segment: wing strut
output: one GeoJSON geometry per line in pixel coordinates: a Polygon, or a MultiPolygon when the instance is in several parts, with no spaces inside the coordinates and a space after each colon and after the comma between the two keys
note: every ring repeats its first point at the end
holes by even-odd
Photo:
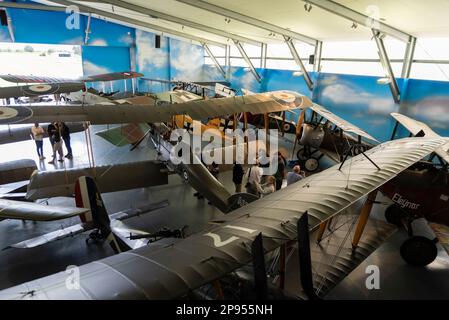
{"type": "Polygon", "coordinates": [[[381,169],[371,158],[367,156],[363,149],[356,145],[352,145],[351,147],[346,154],[344,159],[341,164],[338,170],[341,171],[342,168],[344,164],[347,160],[350,155],[352,154],[357,150],[362,154],[380,171],[381,169]]]}
{"type": "Polygon", "coordinates": [[[305,293],[310,300],[316,300],[320,299],[316,294],[314,289],[313,280],[312,265],[310,248],[309,229],[308,218],[308,214],[306,211],[297,222],[297,230],[298,252],[300,272],[300,278],[302,287],[305,293]]]}
{"type": "Polygon", "coordinates": [[[361,211],[358,224],[356,228],[356,229],[352,243],[353,252],[357,248],[367,223],[374,204],[377,196],[377,190],[375,190],[368,195],[368,198],[366,202],[361,211]]]}
{"type": "Polygon", "coordinates": [[[265,257],[264,253],[262,233],[260,233],[255,239],[251,245],[251,249],[253,260],[254,277],[255,283],[255,287],[256,295],[258,300],[267,300],[268,296],[267,279],[265,263],[265,257]]]}

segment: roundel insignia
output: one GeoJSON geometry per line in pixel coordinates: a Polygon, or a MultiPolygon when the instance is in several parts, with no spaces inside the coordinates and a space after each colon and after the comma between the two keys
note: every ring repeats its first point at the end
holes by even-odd
{"type": "Polygon", "coordinates": [[[19,106],[21,107],[13,107],[9,106],[11,107],[0,107],[0,125],[5,124],[10,124],[19,123],[24,120],[32,116],[33,115],[33,111],[27,107],[19,106]]]}
{"type": "Polygon", "coordinates": [[[277,99],[279,99],[284,101],[287,103],[291,103],[295,101],[296,97],[295,95],[285,92],[275,92],[274,94],[273,92],[273,97],[277,99]]]}
{"type": "Polygon", "coordinates": [[[58,91],[60,86],[56,84],[50,84],[52,85],[46,84],[39,84],[35,85],[32,85],[24,88],[23,91],[26,96],[34,96],[39,95],[52,94],[58,91]]]}
{"type": "Polygon", "coordinates": [[[33,85],[28,87],[29,90],[35,92],[39,93],[48,91],[49,90],[52,88],[50,85],[46,85],[44,84],[42,85],[33,85]]]}

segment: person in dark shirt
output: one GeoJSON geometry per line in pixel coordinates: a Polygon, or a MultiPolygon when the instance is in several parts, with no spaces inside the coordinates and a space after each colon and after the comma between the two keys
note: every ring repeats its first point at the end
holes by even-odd
{"type": "Polygon", "coordinates": [[[286,159],[284,158],[280,152],[279,152],[273,156],[276,157],[277,157],[277,170],[274,176],[276,180],[275,184],[276,186],[276,191],[281,190],[284,178],[285,178],[286,159]]]}
{"type": "Polygon", "coordinates": [[[234,163],[233,170],[233,182],[235,186],[235,192],[237,193],[241,193],[242,191],[242,183],[245,172],[242,165],[240,164],[234,163]]]}
{"type": "Polygon", "coordinates": [[[70,130],[68,126],[63,122],[61,122],[60,125],[60,129],[62,138],[64,142],[65,146],[67,150],[67,155],[65,155],[66,158],[71,159],[73,158],[72,150],[71,146],[70,135],[70,130]]]}
{"type": "Polygon", "coordinates": [[[50,139],[51,144],[52,142],[53,151],[52,160],[48,163],[50,164],[54,164],[56,159],[57,153],[59,154],[59,158],[58,161],[60,162],[64,162],[63,158],[62,139],[60,131],[60,128],[57,122],[52,123],[54,124],[48,126],[48,132],[50,139]]]}

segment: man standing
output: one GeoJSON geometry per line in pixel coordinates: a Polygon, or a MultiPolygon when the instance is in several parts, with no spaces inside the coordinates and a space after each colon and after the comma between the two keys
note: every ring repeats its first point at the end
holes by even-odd
{"type": "Polygon", "coordinates": [[[257,188],[257,185],[261,183],[261,179],[263,174],[263,169],[259,166],[259,162],[257,161],[256,160],[256,165],[254,165],[249,169],[247,177],[248,181],[246,185],[246,189],[247,193],[253,194],[257,196],[259,196],[259,192],[257,188]]]}
{"type": "MultiPolygon", "coordinates": [[[[50,141],[53,141],[53,153],[52,160],[48,163],[50,164],[54,164],[57,154],[58,152],[59,156],[59,160],[58,158],[59,163],[64,161],[63,156],[62,139],[59,126],[58,123],[54,122],[53,125],[54,129],[51,131],[52,133],[50,137],[50,141]]],[[[50,136],[50,131],[49,134],[50,136]]]]}
{"type": "Polygon", "coordinates": [[[39,127],[39,123],[35,123],[33,127],[31,129],[31,135],[36,145],[38,155],[40,160],[44,160],[45,158],[43,154],[43,140],[45,131],[44,130],[40,125],[39,127]]]}
{"type": "Polygon", "coordinates": [[[64,142],[65,146],[67,150],[67,155],[65,155],[66,158],[71,159],[73,158],[71,145],[70,136],[70,130],[63,121],[60,124],[61,135],[64,142]]]}
{"type": "Polygon", "coordinates": [[[237,193],[241,193],[242,191],[242,182],[245,172],[242,165],[240,164],[234,163],[233,170],[233,182],[235,186],[235,192],[237,193]]]}

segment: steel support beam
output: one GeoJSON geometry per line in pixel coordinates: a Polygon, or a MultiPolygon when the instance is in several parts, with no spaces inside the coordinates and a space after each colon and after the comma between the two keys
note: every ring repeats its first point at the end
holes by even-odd
{"type": "Polygon", "coordinates": [[[265,69],[266,68],[267,56],[267,44],[263,43],[261,47],[260,67],[261,68],[265,69]]]}
{"type": "Polygon", "coordinates": [[[105,11],[88,6],[82,5],[78,3],[72,1],[60,0],[50,0],[51,2],[59,4],[65,6],[65,7],[74,5],[78,7],[81,14],[88,16],[88,15],[92,14],[113,20],[120,24],[138,28],[139,27],[148,29],[153,30],[157,33],[162,33],[167,35],[171,35],[195,41],[199,43],[206,43],[221,47],[225,47],[224,43],[217,42],[212,40],[206,39],[185,33],[149,23],[139,20],[127,17],[114,13],[107,11],[105,11]]]}
{"type": "Polygon", "coordinates": [[[305,81],[309,89],[309,90],[313,90],[313,86],[314,86],[313,82],[300,57],[296,49],[292,39],[286,36],[284,36],[284,38],[285,42],[290,50],[291,53],[293,58],[302,71],[305,81]]]}
{"type": "Polygon", "coordinates": [[[261,43],[258,41],[227,32],[219,29],[213,28],[209,26],[204,25],[188,20],[180,18],[167,14],[145,7],[133,4],[120,0],[103,0],[100,2],[106,3],[133,11],[139,13],[144,14],[167,21],[173,22],[181,25],[213,34],[227,38],[234,39],[239,41],[257,46],[260,46],[261,43]]]}
{"type": "Polygon", "coordinates": [[[225,50],[225,57],[226,75],[226,79],[230,80],[231,76],[231,57],[230,50],[231,52],[231,47],[230,45],[226,45],[225,50]]]}
{"type": "Polygon", "coordinates": [[[234,11],[199,0],[175,0],[182,3],[187,4],[196,8],[208,11],[246,24],[254,26],[259,28],[295,39],[309,44],[314,46],[317,40],[311,37],[289,30],[280,27],[258,19],[238,13],[234,11]]]}
{"type": "Polygon", "coordinates": [[[402,74],[402,78],[406,79],[410,78],[411,70],[413,62],[416,44],[417,39],[414,37],[410,37],[410,39],[407,44],[405,56],[403,64],[402,74]]]}
{"type": "Polygon", "coordinates": [[[371,29],[375,29],[376,30],[405,42],[408,42],[411,36],[405,32],[404,32],[386,24],[379,20],[375,19],[381,17],[372,17],[358,12],[345,6],[330,0],[303,0],[303,1],[346,19],[355,22],[360,25],[363,25],[371,29]]]}
{"type": "Polygon", "coordinates": [[[206,43],[201,44],[207,53],[209,57],[213,62],[225,80],[226,78],[227,80],[226,73],[215,57],[206,43]]]}
{"type": "Polygon", "coordinates": [[[323,42],[321,41],[317,41],[315,48],[314,57],[314,70],[315,72],[319,72],[321,71],[322,53],[322,48],[323,42]]]}
{"type": "Polygon", "coordinates": [[[89,35],[91,32],[90,27],[91,23],[91,19],[92,15],[90,14],[89,14],[87,22],[86,31],[85,29],[85,34],[84,45],[87,45],[89,40],[89,35]]]}
{"type": "Polygon", "coordinates": [[[5,8],[4,10],[7,18],[8,28],[8,29],[10,36],[12,42],[15,42],[15,38],[14,31],[13,27],[12,20],[7,10],[5,8]]]}
{"type": "Polygon", "coordinates": [[[238,49],[240,53],[250,69],[250,70],[256,79],[260,84],[261,81],[261,77],[258,73],[251,61],[247,55],[241,43],[235,40],[233,40],[235,45],[238,49]]]}
{"type": "Polygon", "coordinates": [[[26,3],[6,2],[1,2],[0,4],[0,8],[9,8],[22,9],[35,10],[50,11],[54,11],[61,12],[65,11],[65,7],[58,6],[54,6],[39,4],[26,3]]]}
{"type": "Polygon", "coordinates": [[[400,102],[401,94],[393,71],[391,65],[381,34],[379,31],[372,29],[374,39],[378,48],[378,53],[383,67],[385,72],[386,77],[388,77],[390,81],[389,84],[395,102],[398,103],[400,102]]]}

